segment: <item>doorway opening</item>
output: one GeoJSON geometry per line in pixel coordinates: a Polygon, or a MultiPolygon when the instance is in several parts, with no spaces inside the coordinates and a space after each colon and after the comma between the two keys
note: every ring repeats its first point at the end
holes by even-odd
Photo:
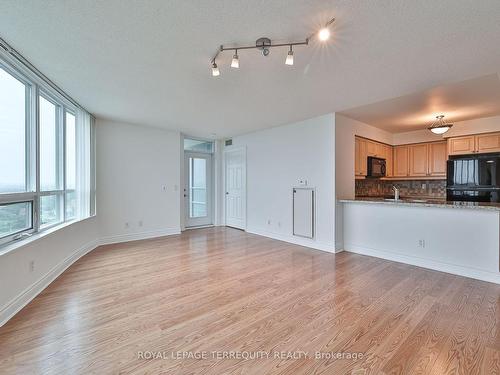
{"type": "Polygon", "coordinates": [[[184,209],[185,227],[188,228],[212,225],[214,220],[213,189],[213,157],[214,145],[212,141],[200,140],[189,138],[184,138],[184,188],[183,192],[184,198],[184,209]]]}

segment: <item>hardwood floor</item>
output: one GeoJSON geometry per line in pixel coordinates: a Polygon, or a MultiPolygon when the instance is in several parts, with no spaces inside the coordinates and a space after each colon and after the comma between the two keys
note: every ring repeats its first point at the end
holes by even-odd
{"type": "Polygon", "coordinates": [[[0,374],[260,374],[500,374],[500,286],[384,260],[347,253],[330,254],[226,228],[210,228],[189,231],[177,236],[100,247],[78,261],[0,330],[0,374]],[[180,359],[181,353],[207,357],[180,359]]]}

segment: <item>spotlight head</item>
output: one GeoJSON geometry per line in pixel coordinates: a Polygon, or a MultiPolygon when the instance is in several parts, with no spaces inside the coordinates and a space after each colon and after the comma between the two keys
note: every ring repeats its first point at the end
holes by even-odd
{"type": "Polygon", "coordinates": [[[220,74],[220,72],[217,65],[215,61],[214,61],[212,65],[212,76],[219,76],[220,74]]]}
{"type": "Polygon", "coordinates": [[[330,37],[330,30],[327,28],[329,27],[325,27],[321,29],[318,34],[318,37],[320,41],[325,41],[329,39],[330,37]]]}
{"type": "Polygon", "coordinates": [[[287,55],[285,63],[287,65],[293,65],[294,63],[294,58],[293,53],[292,46],[290,46],[290,49],[287,55]]]}
{"type": "Polygon", "coordinates": [[[233,68],[239,68],[239,57],[237,53],[237,50],[236,52],[233,56],[231,64],[232,69],[233,68]]]}

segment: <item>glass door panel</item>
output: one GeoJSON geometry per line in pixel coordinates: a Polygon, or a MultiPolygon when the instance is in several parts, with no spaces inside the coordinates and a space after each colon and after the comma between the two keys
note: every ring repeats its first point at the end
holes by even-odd
{"type": "Polygon", "coordinates": [[[211,163],[212,155],[185,152],[185,164],[186,184],[185,188],[186,212],[186,227],[205,225],[212,224],[211,199],[211,183],[212,179],[211,172],[212,172],[211,163]]]}

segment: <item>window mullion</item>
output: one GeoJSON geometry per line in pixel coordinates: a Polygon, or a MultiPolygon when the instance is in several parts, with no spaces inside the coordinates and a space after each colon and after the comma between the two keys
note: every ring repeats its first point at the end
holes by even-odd
{"type": "Polygon", "coordinates": [[[35,192],[33,212],[33,223],[34,231],[37,232],[40,230],[40,211],[41,213],[40,206],[40,120],[39,111],[40,113],[39,102],[39,86],[34,84],[34,90],[31,101],[34,111],[32,120],[34,129],[34,149],[35,153],[34,162],[35,166],[34,170],[35,180],[35,192]]]}
{"type": "Polygon", "coordinates": [[[61,115],[62,121],[62,164],[62,189],[63,187],[62,208],[63,212],[62,213],[63,220],[65,223],[67,219],[66,216],[66,162],[66,148],[67,150],[66,143],[66,110],[63,106],[61,115]]]}

